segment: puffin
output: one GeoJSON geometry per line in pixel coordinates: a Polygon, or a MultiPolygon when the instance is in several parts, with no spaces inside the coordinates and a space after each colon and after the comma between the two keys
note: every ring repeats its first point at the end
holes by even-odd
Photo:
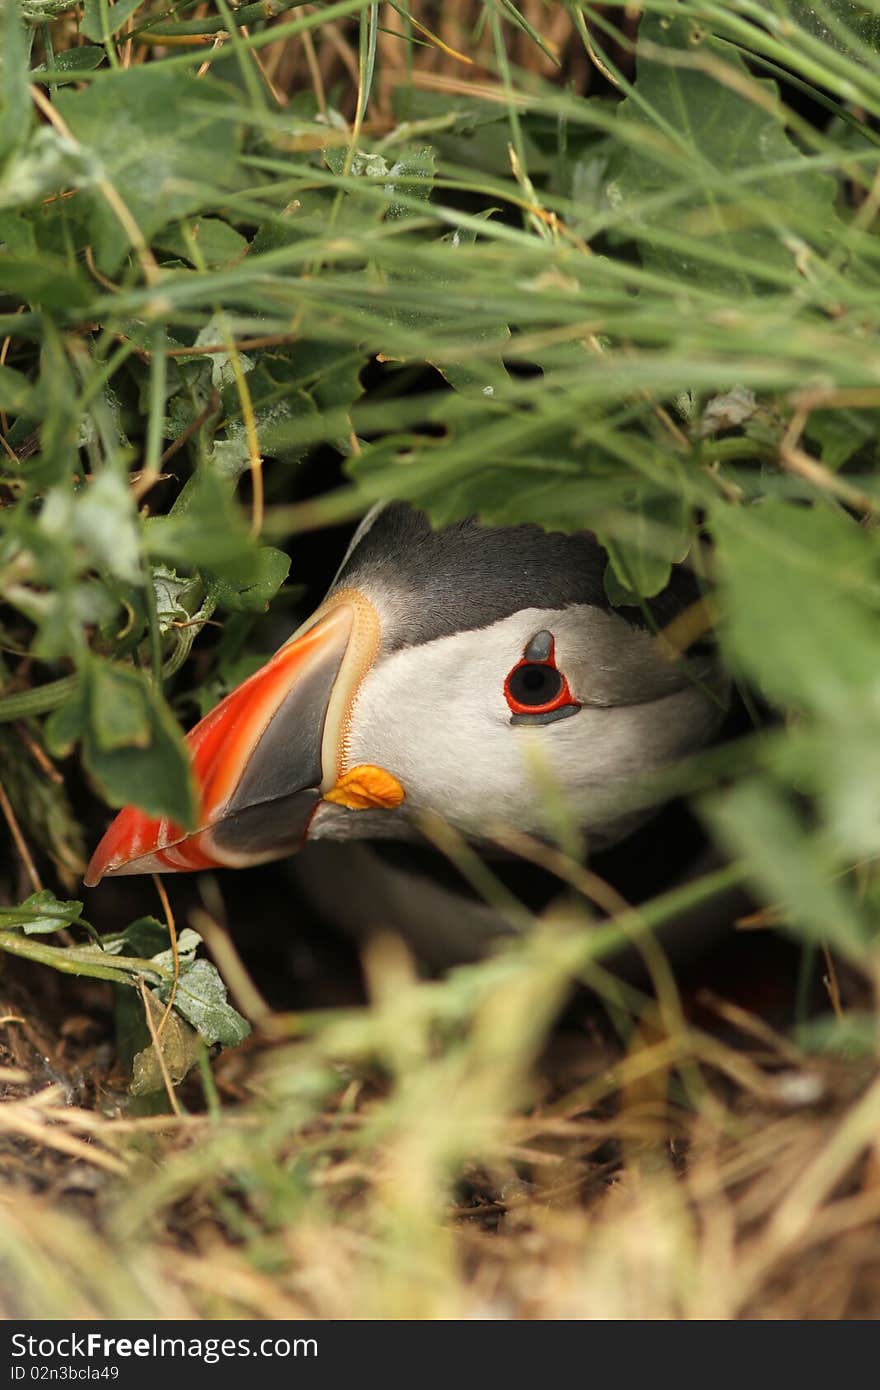
{"type": "Polygon", "coordinates": [[[702,643],[676,656],[658,634],[701,596],[693,572],[677,564],[663,593],[641,604],[615,608],[606,591],[607,554],[593,533],[550,531],[533,524],[491,527],[471,518],[438,528],[416,507],[397,502],[376,505],[361,522],[324,600],[264,666],[218,703],[187,735],[200,810],[194,830],[126,806],[111,823],[92,856],[84,882],[91,887],[107,876],[245,868],[295,854],[300,886],[323,914],[356,938],[384,928],[402,935],[418,958],[436,967],[479,957],[494,939],[511,931],[496,909],[420,872],[417,849],[430,843],[430,826],[446,825],[478,853],[498,853],[499,829],[553,843],[561,820],[579,830],[591,856],[626,841],[657,811],[656,800],[644,795],[645,779],[713,741],[726,716],[729,687],[713,646],[702,643]]]}

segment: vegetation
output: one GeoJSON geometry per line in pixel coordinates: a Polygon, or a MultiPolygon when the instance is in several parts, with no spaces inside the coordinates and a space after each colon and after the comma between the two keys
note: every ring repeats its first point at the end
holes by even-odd
{"type": "MultiPolygon", "coordinates": [[[[10,836],[0,861],[2,1218],[0,1298],[7,1313],[35,1316],[607,1317],[876,1316],[880,1309],[877,1030],[880,792],[878,457],[880,417],[880,3],[843,0],[648,0],[642,4],[474,0],[403,4],[123,0],[6,0],[0,11],[0,805],[10,836]],[[307,537],[392,496],[415,500],[439,523],[463,516],[595,531],[607,548],[612,602],[650,599],[686,556],[706,596],[664,640],[680,650],[713,630],[745,700],[773,714],[674,774],[729,867],[596,924],[595,888],[565,827],[551,862],[580,901],[489,960],[426,982],[394,941],[381,941],[363,961],[369,1004],[283,1011],[265,1004],[224,927],[224,876],[177,925],[144,878],[99,935],[77,894],[88,843],[111,809],[130,802],[191,825],[194,795],[181,731],[260,662],[301,615],[307,537]],[[735,879],[754,890],[755,970],[774,971],[773,927],[798,946],[781,967],[795,1004],[770,1018],[759,1001],[690,995],[649,943],[683,898],[698,904],[735,879]],[[635,933],[652,961],[653,994],[613,981],[601,959],[635,933]],[[555,1026],[574,982],[592,985],[597,1019],[565,1044],[555,1026]],[[817,1011],[805,986],[820,960],[828,989],[817,1011]]],[[[270,905],[277,938],[297,929],[270,905]]]]}

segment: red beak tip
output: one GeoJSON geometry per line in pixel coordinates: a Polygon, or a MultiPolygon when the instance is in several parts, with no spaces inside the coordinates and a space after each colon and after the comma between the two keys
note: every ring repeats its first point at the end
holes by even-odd
{"type": "Polygon", "coordinates": [[[143,839],[153,839],[153,823],[134,807],[126,807],[115,817],[97,845],[86,868],[83,880],[85,887],[95,887],[106,876],[114,873],[143,852],[143,839]]]}
{"type": "Polygon", "coordinates": [[[87,866],[83,878],[83,882],[86,887],[91,888],[97,886],[105,876],[113,873],[120,865],[119,856],[107,852],[102,840],[95,849],[87,866]]]}

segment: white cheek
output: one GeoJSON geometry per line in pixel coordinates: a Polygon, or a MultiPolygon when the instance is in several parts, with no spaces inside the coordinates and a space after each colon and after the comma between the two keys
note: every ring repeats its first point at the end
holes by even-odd
{"type": "Polygon", "coordinates": [[[631,804],[629,790],[647,773],[706,741],[718,715],[691,686],[646,704],[583,708],[575,715],[544,726],[511,725],[503,681],[531,633],[548,624],[548,614],[533,609],[491,627],[400,650],[379,662],[363,681],[349,726],[345,767],[366,763],[384,767],[398,779],[406,793],[402,814],[431,810],[472,837],[486,832],[493,822],[537,833],[552,833],[553,802],[559,795],[580,826],[599,839],[616,836],[631,804]]]}
{"type": "Polygon", "coordinates": [[[528,782],[523,741],[514,740],[503,685],[510,648],[516,661],[517,644],[487,642],[485,630],[402,650],[382,661],[365,679],[352,715],[346,759],[347,767],[363,762],[381,765],[396,776],[406,790],[406,806],[414,812],[430,809],[473,834],[490,819],[513,821],[528,782]]]}
{"type": "Polygon", "coordinates": [[[364,680],[353,712],[347,744],[346,768],[369,762],[384,767],[400,781],[406,792],[405,808],[411,812],[432,810],[469,835],[484,833],[491,822],[536,830],[543,818],[539,808],[547,799],[548,785],[564,791],[584,759],[585,722],[593,712],[583,711],[567,720],[541,727],[513,726],[503,688],[505,675],[516,660],[529,633],[542,625],[539,618],[520,615],[489,630],[469,632],[399,651],[382,661],[364,680]]]}

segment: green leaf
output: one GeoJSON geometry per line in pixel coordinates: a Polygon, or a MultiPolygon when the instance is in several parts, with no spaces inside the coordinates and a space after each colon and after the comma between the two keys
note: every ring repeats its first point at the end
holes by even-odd
{"type": "MultiPolygon", "coordinates": [[[[0,289],[23,301],[40,306],[74,312],[90,302],[94,296],[92,288],[75,267],[58,258],[42,253],[34,255],[3,253],[0,257],[0,289]]],[[[2,205],[2,187],[0,187],[0,205],[2,205]]]]}
{"type": "Polygon", "coordinates": [[[71,925],[81,918],[83,904],[78,901],[59,901],[50,890],[42,890],[33,894],[16,907],[0,909],[0,926],[19,926],[26,935],[51,933],[71,925]]]}
{"type": "Polygon", "coordinates": [[[250,536],[241,515],[232,498],[229,486],[214,471],[204,470],[194,479],[181,498],[181,504],[169,516],[152,518],[143,527],[144,541],[148,554],[185,572],[196,568],[234,583],[249,573],[256,560],[258,548],[250,536]]]}
{"type": "Polygon", "coordinates": [[[82,679],[71,695],[47,718],[44,732],[47,748],[52,755],[61,758],[67,757],[87,726],[88,718],[88,689],[86,681],[82,679]]]}
{"type": "Polygon", "coordinates": [[[130,923],[120,932],[106,934],[101,937],[101,945],[104,951],[111,954],[152,959],[167,948],[169,940],[169,932],[166,924],[151,916],[145,916],[130,923]]]}
{"type": "MultiPolygon", "coordinates": [[[[194,961],[197,949],[202,942],[202,938],[194,929],[187,927],[180,932],[177,939],[177,959],[181,968],[188,969],[194,961]]],[[[155,964],[170,974],[174,972],[175,951],[169,946],[151,957],[155,964]]],[[[166,929],[166,935],[170,940],[170,935],[166,929]]]]}
{"type": "Polygon", "coordinates": [[[712,528],[718,547],[719,591],[727,621],[721,632],[729,661],[741,674],[759,682],[771,699],[804,707],[842,721],[880,709],[875,655],[880,637],[878,558],[871,537],[844,514],[821,505],[807,509],[776,501],[745,508],[720,505],[714,510],[712,528]]]}
{"type": "MultiPolygon", "coordinates": [[[[310,339],[280,348],[263,351],[249,364],[248,385],[254,410],[261,453],[266,458],[279,458],[291,463],[301,458],[305,450],[290,444],[290,430],[305,418],[314,418],[318,410],[348,409],[363,392],[359,375],[368,358],[360,347],[346,350],[331,342],[310,339]]],[[[212,466],[225,477],[234,480],[247,468],[249,460],[247,437],[243,426],[237,388],[221,356],[215,362],[215,384],[221,385],[226,437],[216,439],[211,457],[212,466]]]]}
{"type": "MultiPolygon", "coordinates": [[[[439,156],[460,167],[477,170],[481,176],[492,175],[504,178],[510,175],[510,125],[508,112],[494,102],[443,92],[423,91],[397,83],[392,90],[392,106],[400,120],[432,122],[431,141],[439,156]]],[[[521,129],[522,146],[526,166],[531,176],[548,173],[552,162],[535,140],[528,125],[523,123],[521,129]]]]}
{"type": "Polygon", "coordinates": [[[830,1013],[809,1019],[796,1025],[792,1034],[796,1046],[809,1054],[824,1053],[836,1054],[848,1061],[858,1058],[872,1059],[876,1052],[876,1038],[877,1028],[876,1017],[872,1011],[849,1008],[840,1016],[830,1013]]]}
{"type": "MultiPolygon", "coordinates": [[[[180,1084],[198,1060],[199,1052],[198,1035],[173,1009],[165,1022],[160,1042],[165,1070],[174,1086],[180,1084]]],[[[129,1089],[132,1096],[141,1096],[162,1090],[164,1086],[163,1068],[157,1055],[155,1044],[151,1043],[135,1055],[132,1064],[132,1076],[129,1089]]],[[[145,993],[154,1029],[158,1027],[165,1014],[165,1010],[156,991],[150,990],[145,993]]]]}
{"type": "MultiPolygon", "coordinates": [[[[509,325],[499,317],[485,323],[471,335],[475,342],[498,344],[496,352],[470,360],[457,360],[456,355],[427,348],[425,357],[454,389],[492,397],[506,384],[508,377],[501,358],[510,335],[509,325]]],[[[393,285],[417,284],[420,290],[426,285],[436,290],[435,306],[429,310],[394,303],[389,310],[391,321],[408,329],[428,333],[449,323],[449,315],[444,312],[442,298],[444,285],[455,288],[456,268],[451,258],[446,269],[427,272],[423,268],[409,269],[402,258],[401,263],[389,272],[388,277],[393,285]]],[[[477,242],[477,231],[458,229],[440,238],[438,245],[452,249],[453,254],[464,253],[477,242]]],[[[431,188],[429,180],[433,172],[433,160],[427,160],[432,151],[423,151],[421,160],[400,166],[410,168],[411,176],[421,172],[422,181],[414,186],[421,191],[417,196],[427,199],[431,188]]],[[[414,215],[413,210],[401,205],[391,205],[399,209],[394,216],[414,215]]],[[[482,220],[489,220],[495,210],[491,208],[481,215],[482,220]]],[[[414,189],[408,188],[409,196],[414,196],[414,189]]]]}
{"type": "Polygon", "coordinates": [[[871,860],[880,855],[880,717],[809,723],[801,720],[784,739],[773,741],[768,748],[769,764],[776,776],[815,798],[821,820],[824,839],[841,857],[871,860]]]}
{"type": "Polygon", "coordinates": [[[291,565],[290,556],[272,547],[260,547],[251,563],[236,582],[218,580],[213,589],[218,603],[230,611],[264,611],[287,577],[291,565]]]}
{"type": "Polygon", "coordinates": [[[36,239],[33,226],[20,215],[13,213],[0,213],[0,245],[4,248],[6,253],[26,256],[32,256],[36,250],[36,239]]]}
{"type": "Polygon", "coordinates": [[[822,462],[828,467],[836,471],[846,463],[861,449],[869,443],[873,443],[875,458],[880,420],[880,412],[873,410],[838,409],[834,410],[817,410],[811,414],[806,430],[807,438],[818,447],[822,462]]]}
{"type": "Polygon", "coordinates": [[[851,55],[861,62],[869,61],[864,48],[880,51],[880,15],[871,7],[857,3],[853,0],[824,0],[820,7],[807,0],[785,0],[785,7],[796,22],[806,32],[837,51],[851,55]]]}
{"type": "Polygon", "coordinates": [[[0,409],[14,415],[26,414],[35,419],[35,395],[33,387],[23,374],[11,368],[0,365],[0,409]]]}
{"type": "Polygon", "coordinates": [[[83,672],[81,683],[74,695],[51,716],[46,725],[47,746],[59,757],[67,754],[76,740],[81,740],[83,762],[109,804],[118,807],[133,803],[152,816],[166,816],[186,829],[196,828],[198,802],[188,751],[183,736],[164,699],[144,676],[133,668],[92,656],[83,672]]]}
{"type": "MultiPolygon", "coordinates": [[[[179,1059],[168,1068],[174,1081],[182,1080],[197,1054],[194,1048],[195,1035],[177,1017],[178,1013],[192,1024],[205,1044],[237,1045],[250,1033],[250,1025],[229,1003],[225,986],[213,963],[194,956],[202,938],[193,929],[185,928],[178,937],[176,955],[180,973],[174,995],[174,1011],[168,1020],[162,1038],[163,1053],[168,1064],[170,1055],[179,1059]],[[168,1039],[167,1029],[173,1018],[179,1025],[168,1039]]],[[[175,954],[168,944],[168,928],[150,916],[133,922],[121,932],[102,938],[102,945],[108,954],[141,956],[149,959],[166,982],[151,992],[153,1020],[156,1024],[165,1012],[163,1006],[171,996],[175,954]]],[[[161,1070],[153,1048],[147,1046],[136,1061],[132,1091],[138,1093],[162,1087],[161,1070]]]]}
{"type": "Polygon", "coordinates": [[[835,880],[837,865],[778,789],[754,779],[747,779],[704,803],[704,813],[731,852],[745,857],[752,878],[771,905],[781,905],[807,938],[827,943],[855,961],[865,960],[870,937],[852,892],[835,880]]]}
{"type": "Polygon", "coordinates": [[[70,463],[78,450],[82,427],[82,412],[79,405],[77,387],[65,339],[47,315],[41,347],[39,388],[44,412],[40,432],[41,451],[39,481],[44,486],[57,482],[58,486],[47,491],[40,516],[40,528],[55,541],[59,554],[63,554],[70,544],[69,530],[72,520],[72,496],[69,491],[70,463]]]}
{"type": "Polygon", "coordinates": [[[0,9],[0,162],[27,141],[33,120],[28,78],[28,65],[29,45],[22,22],[19,7],[15,0],[8,0],[0,9]]]}
{"type": "Polygon", "coordinates": [[[90,728],[97,749],[106,752],[128,747],[143,749],[149,747],[152,738],[151,713],[148,702],[148,687],[135,672],[103,662],[96,662],[91,666],[88,686],[90,728]]]}
{"type": "Polygon", "coordinates": [[[752,77],[736,53],[686,21],[648,13],[641,18],[635,92],[618,107],[618,120],[627,133],[629,146],[610,165],[607,198],[617,228],[637,240],[646,266],[696,285],[752,292],[761,288],[767,271],[788,272],[792,284],[798,277],[794,259],[813,244],[820,251],[832,242],[839,228],[834,210],[835,180],[815,170],[786,134],[774,83],[752,77]],[[716,76],[718,69],[731,73],[727,85],[716,76]]]}
{"type": "MultiPolygon", "coordinates": [[[[70,73],[74,74],[84,71],[91,71],[99,67],[102,62],[106,60],[106,52],[104,48],[91,45],[86,45],[70,49],[57,54],[54,59],[52,67],[52,73],[70,73]]],[[[47,71],[47,66],[44,62],[35,71],[35,75],[47,71]]]]}
{"type": "Polygon", "coordinates": [[[120,31],[128,20],[143,4],[145,0],[118,0],[112,6],[108,0],[85,0],[80,28],[81,33],[97,42],[102,42],[120,31]]]}
{"type": "Polygon", "coordinates": [[[614,604],[630,604],[655,596],[668,584],[673,564],[681,561],[687,553],[691,530],[689,510],[683,494],[662,495],[642,492],[628,508],[626,516],[613,530],[599,524],[595,533],[610,557],[604,585],[609,598],[614,604]]]}
{"type": "MultiPolygon", "coordinates": [[[[175,996],[175,1007],[196,1029],[206,1044],[211,1045],[218,1042],[228,1046],[237,1045],[250,1034],[250,1024],[229,1004],[226,988],[214,965],[202,957],[182,970],[175,996]]],[[[170,995],[170,986],[162,986],[157,993],[166,1000],[170,995]]]]}
{"type": "MultiPolygon", "coordinates": [[[[32,133],[27,141],[15,149],[7,160],[0,174],[0,209],[32,207],[51,195],[64,189],[88,183],[91,177],[87,160],[82,153],[52,127],[40,126],[32,133]]],[[[57,215],[58,209],[53,209],[53,214],[57,215]]]]}
{"type": "Polygon", "coordinates": [[[183,226],[171,227],[159,233],[153,243],[163,250],[197,265],[200,258],[208,269],[223,267],[239,259],[248,251],[249,243],[244,236],[219,218],[203,217],[191,226],[191,241],[183,226]]]}
{"type": "MultiPolygon", "coordinates": [[[[93,175],[112,184],[148,241],[163,226],[216,201],[236,181],[240,126],[229,118],[230,105],[228,89],[210,77],[200,79],[154,65],[108,74],[82,91],[59,91],[56,107],[81,144],[93,175]]],[[[128,234],[98,189],[81,195],[88,201],[90,232],[99,265],[108,275],[115,272],[130,246],[128,234]]]]}
{"type": "Polygon", "coordinates": [[[385,216],[388,221],[411,218],[419,215],[419,210],[411,206],[412,201],[427,203],[431,195],[435,173],[435,155],[432,147],[421,147],[406,153],[388,169],[388,180],[384,190],[390,201],[385,216]]]}
{"type": "Polygon", "coordinates": [[[135,586],[142,582],[143,574],[140,553],[140,542],[135,504],[124,479],[118,474],[105,468],[78,496],[73,514],[73,534],[88,548],[93,561],[108,573],[135,586]]]}

